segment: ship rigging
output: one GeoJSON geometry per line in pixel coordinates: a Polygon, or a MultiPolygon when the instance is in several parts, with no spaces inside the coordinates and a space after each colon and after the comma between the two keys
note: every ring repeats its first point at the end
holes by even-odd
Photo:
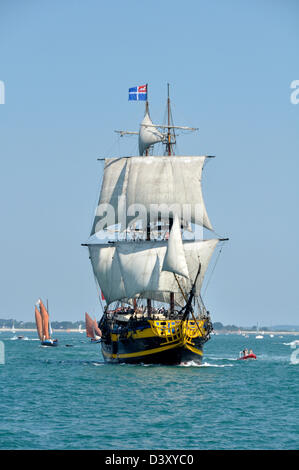
{"type": "MultiPolygon", "coordinates": [[[[201,362],[204,344],[210,337],[213,323],[201,297],[201,288],[205,273],[217,244],[228,240],[223,238],[205,239],[196,237],[193,233],[193,227],[214,231],[206,210],[201,187],[202,171],[206,161],[211,156],[189,156],[175,155],[176,129],[194,131],[198,129],[185,126],[173,126],[168,85],[167,90],[167,125],[154,125],[150,117],[148,99],[145,104],[145,114],[138,133],[131,131],[117,131],[121,136],[134,134],[138,136],[139,156],[106,158],[99,200],[89,240],[84,246],[88,248],[94,276],[99,290],[105,299],[104,312],[98,326],[101,333],[101,346],[105,361],[133,363],[138,362],[175,364],[190,360],[201,362]],[[164,144],[164,156],[150,155],[156,143],[164,144]],[[189,240],[183,235],[189,232],[189,240]]],[[[147,95],[148,86],[139,87],[147,95]]]]}

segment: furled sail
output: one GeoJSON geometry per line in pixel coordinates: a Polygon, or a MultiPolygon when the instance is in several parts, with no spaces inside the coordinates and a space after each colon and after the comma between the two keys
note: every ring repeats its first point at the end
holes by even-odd
{"type": "Polygon", "coordinates": [[[155,222],[160,219],[168,220],[170,215],[174,218],[176,214],[180,220],[191,222],[212,229],[204,203],[201,184],[202,170],[206,156],[152,156],[150,157],[131,157],[106,159],[105,164],[102,187],[91,235],[102,229],[103,216],[108,206],[114,214],[109,213],[111,220],[107,220],[107,226],[121,223],[121,229],[125,230],[132,220],[138,214],[139,210],[144,210],[146,219],[155,222]]]}
{"type": "MultiPolygon", "coordinates": [[[[113,246],[96,244],[89,245],[89,252],[94,274],[102,290],[108,305],[114,301],[128,299],[138,296],[164,302],[169,300],[170,292],[174,292],[176,305],[184,305],[185,300],[173,274],[162,269],[168,245],[167,241],[154,242],[150,241],[141,241],[139,242],[116,242],[113,246]]],[[[198,271],[199,262],[201,265],[201,270],[196,285],[196,295],[199,295],[204,276],[213,252],[218,242],[218,238],[204,241],[186,241],[182,242],[188,274],[188,278],[180,277],[180,285],[185,292],[189,291],[198,271]]]]}
{"type": "Polygon", "coordinates": [[[147,149],[152,145],[156,143],[161,142],[165,139],[164,135],[161,133],[154,127],[147,109],[145,116],[140,126],[139,137],[139,154],[142,156],[147,149]]]}

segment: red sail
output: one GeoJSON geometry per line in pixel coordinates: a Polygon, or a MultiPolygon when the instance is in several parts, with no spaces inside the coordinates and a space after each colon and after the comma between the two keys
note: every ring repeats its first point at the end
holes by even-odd
{"type": "Polygon", "coordinates": [[[43,328],[43,339],[50,339],[49,330],[49,316],[47,311],[42,301],[40,299],[40,309],[42,318],[43,328]]]}
{"type": "Polygon", "coordinates": [[[85,320],[86,332],[86,336],[90,338],[94,338],[94,322],[90,316],[86,313],[85,314],[85,320]]]}
{"type": "Polygon", "coordinates": [[[102,336],[102,332],[101,331],[98,327],[96,320],[93,320],[86,312],[85,314],[86,334],[88,338],[96,339],[96,336],[100,337],[102,336]]]}
{"type": "Polygon", "coordinates": [[[41,341],[42,339],[42,319],[41,314],[36,305],[35,308],[35,316],[36,324],[38,335],[40,339],[41,341]]]}
{"type": "Polygon", "coordinates": [[[95,334],[99,337],[102,337],[102,333],[95,319],[94,321],[94,330],[95,334]]]}

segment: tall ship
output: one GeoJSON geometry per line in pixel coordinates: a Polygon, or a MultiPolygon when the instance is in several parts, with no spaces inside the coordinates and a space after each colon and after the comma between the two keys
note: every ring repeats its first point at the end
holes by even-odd
{"type": "Polygon", "coordinates": [[[103,312],[98,324],[102,353],[105,361],[115,363],[141,363],[178,364],[191,361],[201,363],[203,355],[203,346],[209,340],[213,328],[209,312],[202,299],[201,289],[205,274],[216,246],[221,246],[228,238],[204,238],[203,231],[214,234],[204,203],[201,184],[204,165],[212,156],[175,155],[177,133],[181,131],[196,131],[195,127],[173,126],[168,84],[166,123],[162,125],[153,124],[149,113],[148,90],[146,86],[129,89],[129,100],[145,101],[145,113],[138,132],[128,131],[116,131],[121,136],[132,134],[138,136],[139,155],[105,158],[102,179],[99,199],[89,239],[83,246],[87,246],[103,312]],[[156,155],[155,150],[159,145],[162,155],[156,155]]]}

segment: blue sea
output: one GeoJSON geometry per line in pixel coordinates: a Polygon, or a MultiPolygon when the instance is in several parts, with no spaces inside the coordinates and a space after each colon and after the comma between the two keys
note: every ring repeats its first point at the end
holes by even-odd
{"type": "Polygon", "coordinates": [[[28,339],[18,341],[11,332],[0,332],[0,338],[5,348],[5,363],[0,365],[0,449],[97,449],[101,450],[122,449],[173,449],[250,450],[299,449],[299,354],[294,362],[295,340],[299,340],[299,336],[287,335],[256,339],[254,335],[214,335],[206,345],[202,366],[191,363],[179,366],[139,365],[109,365],[104,363],[99,344],[91,344],[83,334],[62,332],[55,335],[60,342],[57,348],[41,347],[35,332],[23,333],[28,339]],[[245,347],[252,348],[258,360],[238,361],[239,351],[245,347]]]}

